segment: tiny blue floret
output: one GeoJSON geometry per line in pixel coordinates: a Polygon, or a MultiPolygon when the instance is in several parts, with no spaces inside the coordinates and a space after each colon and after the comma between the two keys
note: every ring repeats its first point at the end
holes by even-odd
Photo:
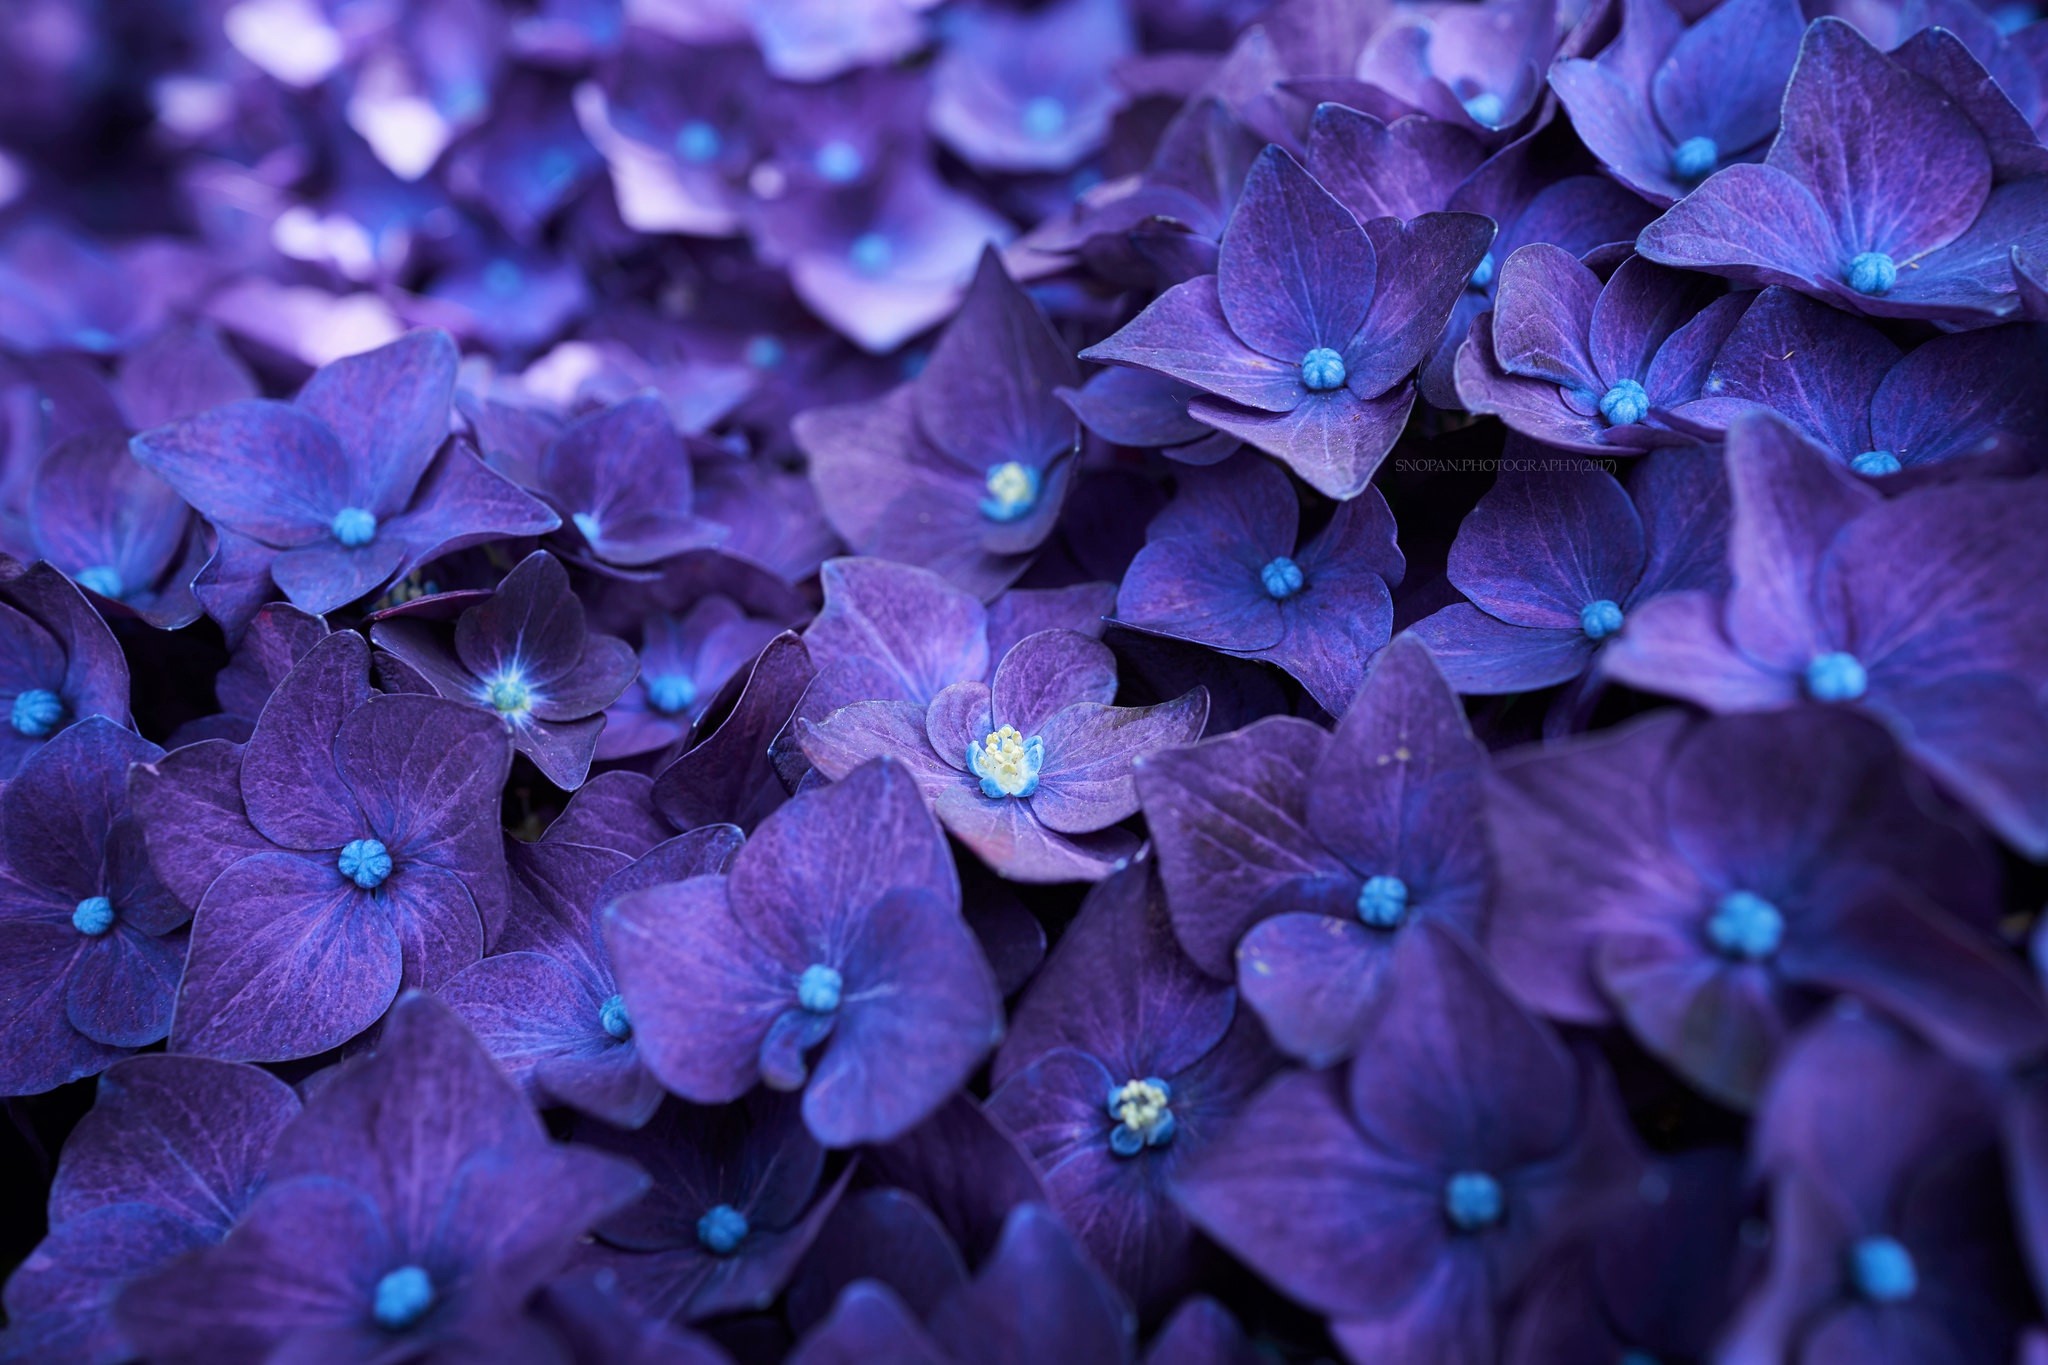
{"type": "Polygon", "coordinates": [[[1466,1171],[1453,1174],[1445,1185],[1444,1204],[1446,1214],[1453,1226],[1460,1231],[1475,1231],[1496,1225],[1504,1214],[1504,1196],[1497,1180],[1485,1172],[1466,1171]]]}
{"type": "Polygon", "coordinates": [[[1469,275],[1468,283],[1471,288],[1482,290],[1490,286],[1495,277],[1497,265],[1493,252],[1487,252],[1469,275]]]}
{"type": "Polygon", "coordinates": [[[1620,605],[1610,599],[1600,599],[1587,604],[1581,609],[1580,618],[1583,633],[1591,640],[1601,640],[1620,631],[1624,622],[1624,614],[1620,605]]]}
{"type": "Polygon", "coordinates": [[[878,232],[867,232],[856,238],[851,244],[848,251],[849,259],[856,270],[867,275],[879,275],[888,269],[893,259],[893,249],[888,239],[878,232]]]}
{"type": "Polygon", "coordinates": [[[835,139],[827,142],[817,148],[813,156],[813,168],[822,179],[834,184],[846,184],[857,180],[865,168],[864,159],[858,149],[844,140],[835,139]]]}
{"type": "Polygon", "coordinates": [[[122,597],[125,587],[118,569],[108,565],[96,565],[87,568],[78,573],[75,580],[80,587],[107,598],[117,600],[122,597]]]}
{"type": "Polygon", "coordinates": [[[1894,453],[1888,450],[1871,450],[1862,452],[1852,458],[1850,466],[1854,473],[1867,477],[1878,477],[1898,472],[1902,467],[1902,463],[1894,453]]]}
{"type": "Polygon", "coordinates": [[[1028,797],[1035,792],[1044,760],[1043,740],[1035,736],[1027,739],[1013,727],[1006,724],[991,732],[980,745],[969,744],[966,757],[969,771],[978,778],[984,795],[991,798],[1028,797]]]}
{"type": "Polygon", "coordinates": [[[750,1230],[748,1219],[742,1212],[727,1204],[718,1204],[699,1217],[696,1230],[699,1244],[714,1255],[723,1256],[732,1254],[746,1238],[750,1230]]]}
{"type": "Polygon", "coordinates": [[[1299,565],[1290,557],[1280,556],[1268,562],[1260,569],[1260,581],[1267,595],[1277,601],[1285,600],[1300,592],[1305,584],[1305,576],[1299,565]]]}
{"type": "Polygon", "coordinates": [[[1709,918],[1706,931],[1710,943],[1723,956],[1736,960],[1754,962],[1770,958],[1778,949],[1783,938],[1784,922],[1782,914],[1771,902],[1749,891],[1737,890],[1723,895],[1709,918]]]}
{"type": "Polygon", "coordinates": [[[722,151],[723,140],[717,129],[707,122],[697,119],[685,125],[677,133],[676,146],[678,155],[685,161],[700,164],[715,158],[722,151]]]}
{"type": "Polygon", "coordinates": [[[1858,1239],[1850,1248],[1849,1256],[1851,1281],[1856,1293],[1866,1300],[1877,1303],[1896,1303],[1911,1298],[1917,1290],[1917,1270],[1911,1253],[1897,1240],[1888,1236],[1874,1235],[1858,1239]]]}
{"type": "Polygon", "coordinates": [[[643,685],[651,708],[659,714],[670,715],[680,713],[692,705],[697,698],[698,690],[694,680],[682,673],[661,673],[643,677],[643,685]]]}
{"type": "Polygon", "coordinates": [[[1009,461],[989,467],[985,476],[986,496],[980,500],[979,508],[985,517],[997,522],[1011,522],[1028,514],[1037,502],[1041,487],[1041,475],[1037,469],[1018,461],[1009,461]]]}
{"type": "Polygon", "coordinates": [[[1890,292],[1897,280],[1897,265],[1889,255],[1878,252],[1863,252],[1854,257],[1849,264],[1846,279],[1852,289],[1864,295],[1880,297],[1890,292]]]}
{"type": "Polygon", "coordinates": [[[1343,387],[1347,378],[1347,369],[1341,354],[1328,347],[1317,347],[1304,354],[1300,367],[1300,377],[1304,387],[1313,392],[1328,392],[1343,387]]]}
{"type": "Polygon", "coordinates": [[[1038,96],[1028,101],[1021,111],[1020,124],[1027,135],[1037,140],[1047,140],[1058,136],[1066,127],[1068,119],[1066,107],[1059,99],[1049,96],[1038,96]]]}
{"type": "Polygon", "coordinates": [[[337,863],[340,872],[361,889],[372,890],[381,885],[393,871],[393,861],[385,845],[375,838],[360,838],[348,842],[340,852],[337,863]]]}
{"type": "Polygon", "coordinates": [[[615,993],[602,1003],[599,1010],[600,1024],[607,1035],[618,1040],[624,1040],[632,1036],[632,1028],[622,996],[615,993]]]}
{"type": "Polygon", "coordinates": [[[1641,383],[1632,379],[1624,379],[1609,388],[1599,401],[1598,407],[1603,418],[1611,425],[1622,426],[1641,422],[1649,415],[1650,407],[1647,392],[1641,383]]]}
{"type": "Polygon", "coordinates": [[[1702,179],[1716,167],[1720,155],[1718,145],[1713,139],[1703,136],[1694,136],[1683,141],[1673,150],[1671,161],[1673,172],[1677,179],[1685,183],[1702,179]]]}
{"type": "Polygon", "coordinates": [[[1372,928],[1387,930],[1399,927],[1407,917],[1409,905],[1409,889],[1401,877],[1389,875],[1376,875],[1365,880],[1356,900],[1356,911],[1361,921],[1372,928]]]}
{"type": "Polygon", "coordinates": [[[1117,1156],[1131,1157],[1146,1149],[1164,1146],[1172,1140],[1178,1125],[1170,1109],[1171,1085],[1159,1077],[1148,1077],[1141,1080],[1134,1079],[1109,1091],[1106,1108],[1111,1118],[1117,1121],[1110,1134],[1110,1147],[1117,1156]]]}
{"type": "Polygon", "coordinates": [[[1868,685],[1868,671],[1853,654],[1841,651],[1820,654],[1810,662],[1805,672],[1806,691],[1815,701],[1838,702],[1853,700],[1863,695],[1868,685]]]}
{"type": "Polygon", "coordinates": [[[79,901],[74,909],[72,920],[74,927],[79,933],[88,937],[100,937],[112,929],[116,916],[111,901],[106,896],[92,896],[79,901]]]}
{"type": "Polygon", "coordinates": [[[338,542],[347,547],[356,548],[370,544],[374,540],[378,527],[377,517],[370,510],[356,507],[345,507],[335,514],[330,524],[331,533],[338,542]]]}
{"type": "Polygon", "coordinates": [[[10,721],[16,733],[27,738],[44,738],[55,732],[65,716],[65,708],[61,698],[54,692],[40,688],[31,688],[18,694],[12,703],[10,721]]]}
{"type": "Polygon", "coordinates": [[[743,358],[746,364],[755,369],[766,370],[780,366],[786,355],[785,348],[778,338],[765,334],[758,334],[749,338],[744,347],[743,358]]]}
{"type": "Polygon", "coordinates": [[[418,1265],[407,1265],[388,1272],[378,1281],[374,1292],[373,1319],[378,1326],[388,1331],[401,1331],[416,1325],[427,1313],[434,1303],[434,1287],[428,1272],[418,1265]]]}
{"type": "Polygon", "coordinates": [[[1463,107],[1476,122],[1489,127],[1497,127],[1505,111],[1505,105],[1501,96],[1492,92],[1482,92],[1463,100],[1463,107]]]}
{"type": "Polygon", "coordinates": [[[487,290],[496,297],[507,298],[516,294],[524,283],[523,271],[512,261],[500,258],[494,260],[484,269],[483,282],[487,290]]]}
{"type": "Polygon", "coordinates": [[[841,1002],[843,979],[838,971],[824,964],[812,964],[804,969],[797,984],[797,998],[799,1006],[807,1012],[815,1014],[830,1014],[837,1010],[841,1002]]]}

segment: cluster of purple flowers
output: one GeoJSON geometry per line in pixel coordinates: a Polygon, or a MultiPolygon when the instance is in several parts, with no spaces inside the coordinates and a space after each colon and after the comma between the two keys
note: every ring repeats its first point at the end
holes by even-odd
{"type": "Polygon", "coordinates": [[[836,1365],[1253,1365],[2048,1365],[2048,38],[2036,0],[7,0],[0,38],[0,1365],[836,1365]]]}

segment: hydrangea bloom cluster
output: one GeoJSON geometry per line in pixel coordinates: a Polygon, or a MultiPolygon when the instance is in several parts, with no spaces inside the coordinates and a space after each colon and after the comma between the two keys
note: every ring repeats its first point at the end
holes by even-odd
{"type": "Polygon", "coordinates": [[[0,1297],[0,1365],[766,1365],[1224,1365],[1341,1360],[1363,1365],[2048,1365],[2048,12],[2035,0],[228,0],[198,5],[11,0],[0,28],[0,1297]]]}

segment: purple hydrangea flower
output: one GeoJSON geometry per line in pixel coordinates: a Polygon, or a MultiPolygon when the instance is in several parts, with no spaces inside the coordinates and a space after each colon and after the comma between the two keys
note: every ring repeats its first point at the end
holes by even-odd
{"type": "Polygon", "coordinates": [[[246,747],[213,740],[179,749],[138,771],[132,793],[157,875],[194,914],[192,943],[171,1032],[174,1049],[232,1060],[283,1060],[311,1056],[347,1041],[375,1024],[406,986],[435,987],[475,960],[503,922],[506,891],[498,806],[512,753],[501,725],[467,706],[422,695],[373,696],[368,679],[368,648],[360,635],[342,631],[323,640],[288,676],[268,702],[246,747]]]}
{"type": "Polygon", "coordinates": [[[693,736],[691,746],[659,770],[654,783],[654,801],[674,829],[691,830],[708,824],[730,823],[750,831],[787,800],[794,782],[784,783],[775,746],[814,677],[814,671],[802,641],[790,631],[769,640],[746,675],[730,710],[707,735],[693,736]]]}
{"type": "Polygon", "coordinates": [[[2048,483],[1984,481],[1915,490],[1890,502],[1772,418],[1749,416],[1730,430],[1726,459],[1734,512],[1728,554],[1732,584],[1724,605],[1701,593],[1672,593],[1645,607],[1604,659],[1612,677],[1724,712],[1783,708],[1807,699],[1869,712],[1891,727],[1906,750],[1960,800],[2016,845],[2038,856],[2048,844],[2048,709],[2048,609],[2029,585],[2042,581],[2044,543],[2026,531],[2048,513],[2048,483]]]}
{"type": "Polygon", "coordinates": [[[1352,1359],[1431,1359],[1477,1363],[1495,1358],[1495,1311],[1550,1246],[1565,1239],[1629,1182],[1637,1159],[1603,1075],[1576,1062],[1557,1037],[1515,1003],[1461,938],[1435,925],[1422,927],[1388,991],[1372,1042],[1343,1072],[1290,1073],[1271,1083],[1179,1182],[1181,1200],[1195,1222],[1284,1291],[1329,1316],[1333,1333],[1352,1359]]]}
{"type": "Polygon", "coordinates": [[[1747,284],[1781,284],[1859,313],[1975,325],[2010,314],[2018,307],[2007,259],[2012,249],[2048,250],[2048,175],[1995,183],[1993,156],[1982,132],[1947,90],[1873,48],[1853,27],[1837,18],[1821,18],[1808,29],[1784,103],[1783,126],[1762,163],[1733,165],[1716,172],[1641,234],[1638,250],[1667,265],[1712,271],[1747,284]]]}
{"type": "Polygon", "coordinates": [[[821,1142],[835,1147],[896,1138],[933,1112],[987,1054],[1001,1034],[1001,1010],[993,976],[960,914],[958,882],[949,851],[903,765],[884,759],[797,799],[761,823],[727,874],[629,892],[606,913],[612,955],[643,1062],[674,1092],[701,1104],[731,1102],[761,1082],[787,1092],[802,1089],[804,1121],[821,1142]]]}
{"type": "MultiPolygon", "coordinates": [[[[261,400],[234,403],[145,432],[132,442],[136,460],[159,475],[216,527],[223,541],[214,570],[230,580],[268,575],[296,606],[323,613],[363,597],[438,555],[494,538],[551,531],[558,519],[457,446],[447,444],[456,359],[453,343],[442,333],[420,331],[373,352],[334,362],[318,371],[291,405],[261,400]]],[[[222,615],[202,582],[201,598],[222,615]]]]}
{"type": "Polygon", "coordinates": [[[934,134],[970,163],[985,170],[1050,172],[1068,169],[1102,144],[1120,100],[1111,72],[1133,49],[1131,17],[1120,0],[1059,0],[1034,12],[1019,13],[991,6],[969,5],[949,14],[948,43],[933,68],[930,119],[934,134]]]}
{"type": "Polygon", "coordinates": [[[1379,493],[1370,489],[1339,507],[1323,530],[1299,544],[1300,506],[1287,475],[1269,462],[1243,457],[1213,469],[1182,473],[1174,502],[1147,527],[1147,544],[1128,567],[1117,597],[1117,622],[1277,664],[1298,680],[1325,711],[1340,715],[1363,680],[1366,660],[1387,641],[1394,615],[1390,592],[1406,571],[1391,515],[1379,493]]]}
{"type": "Polygon", "coordinates": [[[1022,1141],[1043,1172],[1054,1207],[1116,1282],[1144,1309],[1162,1306],[1186,1288],[1198,1260],[1192,1230],[1170,1196],[1170,1181],[1224,1128],[1278,1060],[1255,1023],[1238,1012],[1235,990],[1204,975],[1178,948],[1152,863],[1135,864],[1095,887],[1015,1013],[1010,1035],[994,1063],[989,1113],[1022,1141]]]}
{"type": "Polygon", "coordinates": [[[99,1071],[131,1050],[159,1041],[170,1031],[173,1000],[184,959],[189,911],[160,884],[150,867],[141,831],[129,810],[127,787],[129,766],[162,758],[162,750],[101,716],[66,729],[34,753],[0,792],[0,1070],[0,1094],[38,1093],[99,1071]]]}
{"type": "Polygon", "coordinates": [[[517,1354],[533,1328],[522,1319],[523,1300],[568,1260],[587,1229],[646,1189],[646,1177],[629,1165],[592,1151],[552,1144],[534,1112],[444,1005],[415,994],[399,1003],[373,1057],[335,1076],[276,1139],[263,1189],[224,1241],[127,1287],[115,1308],[122,1331],[150,1359],[176,1362],[299,1355],[310,1360],[517,1354]]]}
{"type": "Polygon", "coordinates": [[[1502,139],[1539,111],[1546,94],[1543,81],[1565,35],[1563,14],[1542,0],[1486,0],[1479,4],[1443,4],[1424,0],[1391,6],[1388,19],[1374,31],[1357,61],[1359,80],[1434,118],[1459,125],[1489,139],[1502,139]]]}
{"type": "Polygon", "coordinates": [[[1473,214],[1429,214],[1406,223],[1380,218],[1362,226],[1285,152],[1269,148],[1253,166],[1220,247],[1217,273],[1176,284],[1116,335],[1083,352],[1083,358],[1147,368],[1215,395],[1194,400],[1190,414],[1277,457],[1319,491],[1339,499],[1358,496],[1404,426],[1415,393],[1406,378],[1428,352],[1494,233],[1491,224],[1473,214]]]}
{"type": "Polygon", "coordinates": [[[1441,609],[1412,628],[1459,692],[1487,694],[1527,691],[1563,683],[1597,668],[1607,641],[1625,631],[1630,612],[1664,592],[1697,591],[1717,595],[1726,588],[1727,491],[1718,460],[1690,451],[1663,451],[1638,462],[1627,489],[1612,475],[1592,466],[1575,473],[1504,471],[1461,525],[1450,549],[1447,579],[1470,600],[1441,609]]]}
{"type": "Polygon", "coordinates": [[[729,597],[703,596],[682,613],[652,612],[642,620],[637,679],[608,708],[595,755],[604,760],[660,750],[685,739],[718,698],[728,682],[749,666],[780,631],[776,623],[751,616],[729,597]]]}
{"type": "Polygon", "coordinates": [[[689,452],[658,395],[644,394],[575,421],[554,438],[540,458],[535,487],[557,508],[583,547],[603,563],[627,567],[646,566],[718,540],[722,530],[693,514],[692,466],[689,452]]]}
{"type": "Polygon", "coordinates": [[[129,672],[126,660],[110,629],[75,585],[46,563],[9,573],[10,564],[0,559],[0,706],[5,706],[6,720],[0,727],[0,780],[12,779],[36,751],[73,724],[97,715],[124,726],[129,720],[129,672]]]}
{"type": "Polygon", "coordinates": [[[1137,783],[1156,842],[1176,935],[1195,963],[1213,976],[1235,982],[1282,1049],[1315,1065],[1328,1065],[1358,1045],[1392,980],[1414,923],[1433,920],[1473,934],[1482,923],[1491,877],[1480,812],[1485,755],[1467,726],[1459,703],[1422,646],[1404,635],[1382,653],[1334,736],[1292,718],[1269,718],[1216,741],[1147,756],[1137,783]]]}
{"type": "Polygon", "coordinates": [[[1554,1018],[1585,1024],[1619,1019],[1643,1044],[1706,1094],[1739,1109],[1753,1104],[1784,1036],[1828,997],[1842,992],[1877,1004],[1976,1062],[2014,1061],[2048,1039],[2028,982],[1986,933],[1996,885],[1980,842],[1934,811],[1882,729],[1859,717],[1809,708],[1695,724],[1669,712],[1599,736],[1501,761],[1489,793],[1489,820],[1498,866],[1515,869],[1495,897],[1488,941],[1501,972],[1523,998],[1554,1018]]]}
{"type": "Polygon", "coordinates": [[[527,754],[553,783],[572,790],[584,781],[604,723],[603,711],[631,684],[637,668],[633,652],[621,639],[587,631],[584,610],[558,560],[538,550],[519,563],[487,598],[463,609],[450,627],[417,617],[398,616],[376,622],[371,639],[435,693],[498,718],[518,751],[527,754]]]}

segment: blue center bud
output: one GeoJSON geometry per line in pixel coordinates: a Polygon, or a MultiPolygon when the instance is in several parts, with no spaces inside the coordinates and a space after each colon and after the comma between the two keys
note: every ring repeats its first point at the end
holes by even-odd
{"type": "Polygon", "coordinates": [[[888,239],[878,232],[867,232],[856,238],[848,249],[849,260],[856,270],[865,275],[879,275],[888,269],[893,259],[893,249],[888,239]]]}
{"type": "Polygon", "coordinates": [[[1268,562],[1260,569],[1260,581],[1267,595],[1276,601],[1284,600],[1300,592],[1305,584],[1305,576],[1299,565],[1290,557],[1280,556],[1268,562]]]}
{"type": "Polygon", "coordinates": [[[1027,739],[1013,727],[1006,724],[991,732],[980,745],[969,744],[966,757],[969,771],[980,780],[982,792],[990,798],[1028,797],[1035,792],[1044,759],[1043,740],[1035,736],[1027,739]]]}
{"type": "Polygon", "coordinates": [[[1377,875],[1365,880],[1356,900],[1356,911],[1361,921],[1372,928],[1389,930],[1399,927],[1407,917],[1409,902],[1409,889],[1399,876],[1377,875]]]}
{"type": "Polygon", "coordinates": [[[65,705],[55,692],[39,688],[31,688],[18,694],[12,703],[10,722],[16,733],[27,738],[44,738],[57,731],[65,715],[65,705]]]}
{"type": "Polygon", "coordinates": [[[1850,465],[1853,472],[1866,477],[1878,477],[1898,472],[1903,464],[1893,452],[1886,450],[1863,451],[1852,458],[1850,465]]]}
{"type": "Polygon", "coordinates": [[[81,900],[77,903],[72,916],[73,926],[79,933],[88,937],[100,937],[112,929],[116,916],[111,902],[106,896],[93,896],[81,900]]]}
{"type": "Polygon", "coordinates": [[[1580,619],[1583,633],[1591,640],[1601,640],[1620,631],[1624,622],[1623,609],[1611,599],[1600,599],[1586,604],[1581,610],[1580,619]]]}
{"type": "Polygon", "coordinates": [[[687,162],[699,164],[709,161],[719,155],[723,145],[723,140],[718,130],[709,123],[701,120],[694,120],[684,125],[678,132],[675,145],[678,155],[687,162]]]}
{"type": "Polygon", "coordinates": [[[346,506],[335,514],[330,524],[331,533],[338,542],[347,547],[356,548],[367,545],[374,540],[378,527],[377,517],[367,509],[346,506]]]}
{"type": "Polygon", "coordinates": [[[813,964],[804,969],[797,984],[797,1001],[802,1010],[815,1014],[830,1014],[837,1010],[841,1002],[843,979],[838,971],[827,965],[813,964]]]}
{"type": "Polygon", "coordinates": [[[1444,1194],[1444,1206],[1446,1214],[1453,1227],[1461,1231],[1474,1231],[1493,1226],[1501,1220],[1504,1210],[1503,1192],[1495,1178],[1483,1172],[1467,1171],[1453,1174],[1446,1183],[1444,1194]]]}
{"type": "Polygon", "coordinates": [[[813,154],[813,168],[820,178],[834,184],[845,184],[858,180],[864,169],[864,159],[859,150],[846,141],[834,139],[819,146],[813,154]]]}
{"type": "Polygon", "coordinates": [[[643,677],[643,686],[651,708],[659,714],[672,715],[683,712],[694,703],[698,694],[697,685],[688,675],[680,673],[662,673],[643,677]]]}
{"type": "Polygon", "coordinates": [[[1650,405],[1647,393],[1642,384],[1632,379],[1624,379],[1609,388],[1599,401],[1598,407],[1602,416],[1609,424],[1617,426],[1631,425],[1642,421],[1649,415],[1650,405]]]}
{"type": "Polygon", "coordinates": [[[1501,96],[1492,92],[1482,92],[1463,100],[1463,107],[1476,122],[1489,127],[1497,127],[1505,111],[1505,105],[1501,96]]]}
{"type": "Polygon", "coordinates": [[[1041,486],[1041,477],[1037,469],[1018,461],[1009,461],[989,467],[985,476],[986,495],[978,505],[984,516],[995,522],[1014,521],[1026,515],[1037,503],[1041,486]]]}
{"type": "Polygon", "coordinates": [[[1887,1236],[1877,1235],[1860,1238],[1852,1245],[1849,1252],[1850,1279],[1855,1292],[1864,1299],[1876,1303],[1896,1303],[1911,1298],[1917,1291],[1917,1270],[1911,1253],[1895,1239],[1887,1236]]]}
{"type": "Polygon", "coordinates": [[[1148,1148],[1163,1146],[1172,1141],[1177,1125],[1170,1108],[1171,1086],[1161,1078],[1149,1077],[1110,1088],[1106,1107],[1110,1117],[1117,1121],[1109,1139],[1112,1152],[1121,1157],[1131,1157],[1148,1148]]]}
{"type": "Polygon", "coordinates": [[[1784,926],[1783,914],[1770,902],[1751,892],[1738,890],[1723,895],[1709,918],[1706,929],[1709,942],[1723,957],[1748,962],[1761,961],[1774,955],[1782,941],[1784,926]]]}
{"type": "Polygon", "coordinates": [[[1305,353],[1300,365],[1300,376],[1303,386],[1313,392],[1327,392],[1343,387],[1347,378],[1347,371],[1343,358],[1333,348],[1317,347],[1305,353]]]}
{"type": "Polygon", "coordinates": [[[1468,280],[1469,286],[1475,289],[1483,290],[1491,285],[1495,277],[1497,267],[1495,258],[1492,252],[1487,252],[1474,268],[1468,280]]]}
{"type": "Polygon", "coordinates": [[[605,1033],[612,1038],[623,1041],[632,1035],[632,1028],[622,996],[615,993],[602,1003],[599,1010],[599,1021],[605,1033]]]}
{"type": "Polygon", "coordinates": [[[375,1287],[372,1318],[379,1327],[394,1332],[410,1328],[423,1319],[434,1303],[434,1287],[428,1272],[418,1265],[407,1265],[389,1272],[380,1279],[375,1287]]]}
{"type": "Polygon", "coordinates": [[[785,358],[786,352],[781,342],[775,337],[764,333],[749,338],[744,347],[743,358],[746,364],[756,369],[767,370],[779,367],[785,358]]]}
{"type": "Polygon", "coordinates": [[[743,1213],[728,1204],[720,1204],[714,1206],[699,1218],[696,1229],[699,1244],[714,1255],[723,1256],[732,1254],[747,1236],[750,1230],[749,1221],[743,1213]]]}
{"type": "Polygon", "coordinates": [[[483,282],[488,292],[499,298],[508,298],[516,294],[524,283],[523,273],[515,263],[501,258],[492,261],[486,268],[483,275],[483,282]]]}
{"type": "Polygon", "coordinates": [[[1890,292],[1897,280],[1897,265],[1889,255],[1878,252],[1862,252],[1850,261],[1846,274],[1847,281],[1852,289],[1867,296],[1880,297],[1890,292]]]}
{"type": "Polygon", "coordinates": [[[76,575],[75,580],[78,586],[106,598],[117,600],[122,597],[125,586],[118,570],[108,565],[97,565],[86,568],[76,575]]]}
{"type": "Polygon", "coordinates": [[[1039,96],[1031,99],[1022,108],[1019,124],[1027,135],[1037,140],[1047,140],[1055,137],[1065,130],[1069,118],[1063,102],[1051,96],[1039,96]]]}
{"type": "Polygon", "coordinates": [[[593,542],[600,537],[601,525],[595,515],[587,512],[578,512],[571,515],[572,524],[580,535],[588,542],[593,542]]]}
{"type": "Polygon", "coordinates": [[[393,861],[385,845],[375,838],[360,838],[347,843],[339,854],[337,865],[340,872],[361,889],[372,890],[381,885],[393,871],[393,861]]]}
{"type": "Polygon", "coordinates": [[[503,716],[509,719],[519,719],[531,710],[533,699],[532,690],[523,680],[517,672],[502,674],[486,683],[483,699],[503,716]]]}
{"type": "Polygon", "coordinates": [[[1720,154],[1718,146],[1713,139],[1696,135],[1680,143],[1673,151],[1671,158],[1672,171],[1678,180],[1689,183],[1703,178],[1713,170],[1718,162],[1720,154]]]}
{"type": "Polygon", "coordinates": [[[1868,685],[1868,671],[1853,654],[1841,651],[1820,654],[1810,662],[1805,671],[1806,691],[1815,701],[1838,702],[1854,700],[1863,695],[1868,685]]]}

